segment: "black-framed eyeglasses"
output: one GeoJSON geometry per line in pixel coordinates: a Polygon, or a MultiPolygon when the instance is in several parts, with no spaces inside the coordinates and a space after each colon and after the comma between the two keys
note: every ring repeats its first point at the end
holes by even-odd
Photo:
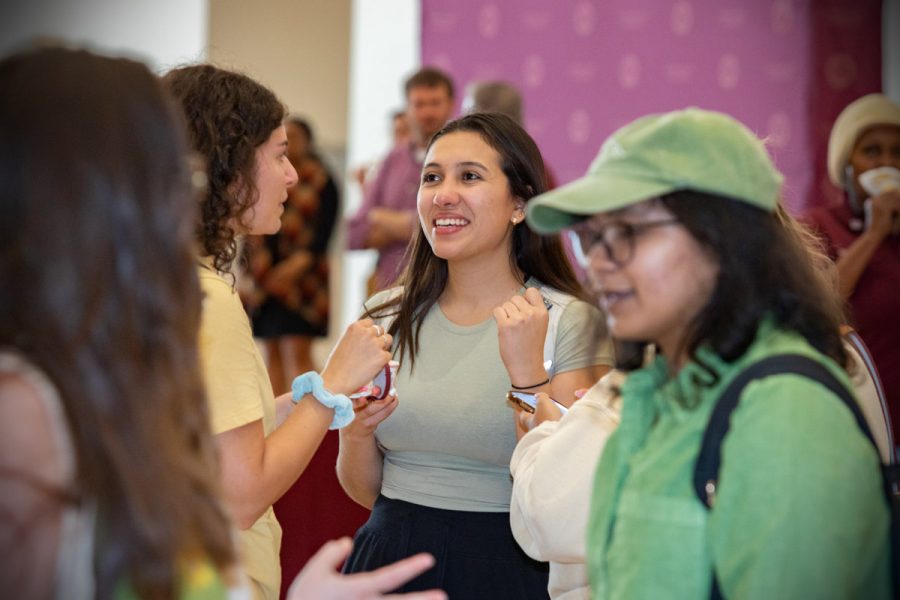
{"type": "Polygon", "coordinates": [[[609,222],[597,228],[592,227],[585,222],[574,229],[578,238],[584,257],[588,258],[598,247],[602,247],[608,259],[618,267],[622,267],[633,258],[637,237],[647,230],[657,227],[678,224],[678,220],[673,218],[663,220],[634,223],[618,221],[609,222]]]}

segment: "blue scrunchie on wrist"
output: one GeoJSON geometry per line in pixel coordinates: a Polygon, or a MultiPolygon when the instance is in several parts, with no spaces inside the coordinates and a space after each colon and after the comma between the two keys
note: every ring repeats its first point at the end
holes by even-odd
{"type": "Polygon", "coordinates": [[[294,378],[292,385],[292,401],[296,404],[307,394],[311,393],[323,406],[334,409],[334,416],[329,430],[340,429],[352,422],[355,416],[352,401],[344,394],[333,394],[325,390],[321,376],[316,371],[310,371],[294,378]]]}

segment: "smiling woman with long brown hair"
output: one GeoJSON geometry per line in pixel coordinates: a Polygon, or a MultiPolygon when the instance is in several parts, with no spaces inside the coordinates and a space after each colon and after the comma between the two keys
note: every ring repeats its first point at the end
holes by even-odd
{"type": "Polygon", "coordinates": [[[404,588],[442,587],[454,598],[526,599],[547,597],[547,565],[530,560],[516,545],[509,527],[510,480],[509,461],[516,439],[515,413],[504,403],[508,389],[549,392],[566,405],[574,401],[574,390],[593,384],[611,361],[608,345],[596,343],[602,332],[602,313],[586,302],[557,237],[540,237],[523,224],[525,207],[532,197],[546,189],[545,169],[537,145],[519,125],[503,114],[475,113],[449,123],[432,138],[427,150],[418,196],[419,228],[408,251],[410,259],[398,287],[373,297],[366,306],[369,314],[382,322],[396,341],[392,349],[399,362],[397,397],[358,406],[357,420],[342,432],[337,474],[350,496],[374,511],[357,535],[357,546],[345,567],[352,572],[378,567],[410,551],[429,549],[436,554],[440,566],[404,588]]]}

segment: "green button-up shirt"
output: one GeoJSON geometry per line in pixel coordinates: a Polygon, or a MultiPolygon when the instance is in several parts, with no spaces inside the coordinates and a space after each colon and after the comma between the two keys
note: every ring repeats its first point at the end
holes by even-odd
{"type": "Polygon", "coordinates": [[[623,405],[621,425],[607,444],[596,472],[588,537],[588,559],[593,599],[708,599],[714,564],[721,591],[726,598],[795,599],[878,599],[889,597],[888,512],[881,486],[878,455],[843,402],[818,383],[796,375],[778,375],[755,381],[746,386],[722,447],[719,480],[714,507],[710,511],[697,499],[692,484],[693,470],[710,413],[721,392],[740,371],[770,354],[801,353],[822,362],[850,388],[846,373],[795,334],[779,331],[764,323],[754,343],[740,359],[729,365],[708,349],[699,351],[699,359],[718,373],[718,381],[708,386],[709,374],[694,361],[670,378],[664,357],[631,374],[622,389],[623,405]]]}

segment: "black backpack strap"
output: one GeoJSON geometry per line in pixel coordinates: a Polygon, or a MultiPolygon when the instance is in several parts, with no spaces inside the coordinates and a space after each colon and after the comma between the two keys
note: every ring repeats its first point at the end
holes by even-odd
{"type": "Polygon", "coordinates": [[[694,489],[699,499],[708,507],[712,506],[719,474],[721,444],[729,429],[731,414],[739,402],[743,390],[751,381],[778,374],[797,374],[818,382],[840,398],[853,413],[859,427],[874,445],[875,443],[865,418],[850,390],[836,378],[824,365],[803,355],[785,354],[768,357],[752,365],[740,373],[726,388],[720,396],[713,410],[704,435],[694,472],[694,489]]]}
{"type": "MultiPolygon", "coordinates": [[[[699,500],[710,509],[714,503],[720,465],[721,444],[729,429],[731,414],[738,404],[743,390],[751,381],[778,374],[797,374],[818,382],[840,398],[853,413],[858,425],[874,446],[875,442],[863,414],[850,390],[837,379],[824,365],[806,356],[794,354],[786,354],[772,356],[755,363],[740,373],[726,388],[720,396],[713,410],[702,441],[693,476],[694,488],[699,500]]],[[[715,600],[723,598],[714,571],[710,597],[715,600]]]]}

